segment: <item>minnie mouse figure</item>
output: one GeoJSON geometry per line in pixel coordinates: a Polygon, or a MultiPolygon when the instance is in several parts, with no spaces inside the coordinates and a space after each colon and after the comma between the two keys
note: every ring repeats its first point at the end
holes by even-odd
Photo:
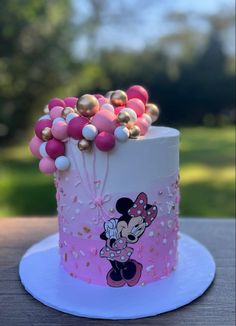
{"type": "Polygon", "coordinates": [[[108,259],[112,267],[107,274],[107,284],[112,287],[121,287],[125,285],[132,286],[136,285],[140,279],[143,267],[142,264],[131,258],[134,249],[128,246],[137,242],[144,232],[147,227],[153,222],[157,215],[157,206],[148,204],[147,195],[143,192],[139,194],[134,202],[129,198],[124,197],[117,200],[116,207],[117,210],[121,215],[119,219],[112,218],[104,223],[104,227],[105,231],[100,235],[100,238],[106,241],[106,245],[100,250],[100,257],[108,259]]]}

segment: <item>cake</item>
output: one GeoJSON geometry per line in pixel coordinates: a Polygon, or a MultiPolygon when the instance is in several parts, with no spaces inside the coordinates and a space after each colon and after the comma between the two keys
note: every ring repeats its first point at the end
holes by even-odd
{"type": "Polygon", "coordinates": [[[59,225],[59,250],[62,269],[72,277],[91,284],[107,287],[141,286],[168,277],[176,268],[178,261],[177,247],[179,224],[178,220],[179,208],[179,132],[174,128],[150,126],[159,117],[159,110],[156,105],[148,102],[148,93],[142,86],[134,85],[125,92],[120,90],[108,92],[106,96],[86,94],[79,97],[53,98],[44,109],[45,113],[35,124],[35,134],[30,143],[31,153],[40,159],[39,168],[42,173],[54,175],[59,225]]]}

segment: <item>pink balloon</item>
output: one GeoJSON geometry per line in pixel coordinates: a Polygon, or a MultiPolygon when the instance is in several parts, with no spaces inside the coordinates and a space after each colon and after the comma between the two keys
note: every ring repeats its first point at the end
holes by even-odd
{"type": "Polygon", "coordinates": [[[102,110],[98,112],[97,112],[93,118],[91,123],[99,130],[97,131],[105,131],[111,133],[113,133],[117,125],[117,118],[114,112],[107,110],[102,110]]]}
{"type": "Polygon", "coordinates": [[[52,139],[48,141],[46,145],[46,151],[49,156],[53,159],[55,159],[59,156],[63,156],[65,153],[65,144],[62,142],[56,139],[52,139]]]}
{"type": "Polygon", "coordinates": [[[100,94],[93,94],[93,97],[94,95],[97,99],[101,98],[104,98],[104,96],[100,94]]]}
{"type": "Polygon", "coordinates": [[[83,138],[82,131],[83,127],[89,123],[89,119],[81,116],[77,117],[76,117],[69,121],[68,128],[68,136],[78,140],[83,138]]]}
{"type": "Polygon", "coordinates": [[[42,158],[39,163],[39,168],[41,172],[47,175],[52,174],[56,171],[56,168],[54,160],[50,159],[52,158],[47,157],[46,158],[42,158]]]}
{"type": "Polygon", "coordinates": [[[138,118],[135,123],[135,125],[136,125],[140,128],[140,132],[142,133],[140,133],[142,136],[146,134],[149,128],[149,125],[147,121],[143,118],[138,118]]]}
{"type": "Polygon", "coordinates": [[[42,135],[42,130],[47,127],[51,128],[52,124],[52,121],[48,119],[41,119],[43,120],[39,120],[36,122],[35,129],[35,133],[37,136],[39,138],[43,140],[42,135]]]}
{"type": "Polygon", "coordinates": [[[141,117],[145,111],[145,106],[143,102],[139,99],[137,98],[133,98],[128,101],[126,106],[129,108],[133,109],[136,112],[137,116],[137,117],[141,117]]]}
{"type": "Polygon", "coordinates": [[[78,99],[77,97],[66,97],[65,99],[64,97],[65,106],[68,107],[75,108],[77,103],[78,99]]]}
{"type": "Polygon", "coordinates": [[[141,100],[145,105],[148,101],[149,96],[147,90],[143,87],[139,85],[134,85],[130,87],[129,88],[126,93],[127,93],[128,99],[137,98],[141,100]]]}
{"type": "Polygon", "coordinates": [[[36,136],[34,136],[31,140],[29,144],[29,147],[32,154],[33,155],[38,158],[42,158],[41,157],[39,150],[40,145],[44,142],[36,136]]]}
{"type": "Polygon", "coordinates": [[[98,97],[98,100],[100,107],[104,104],[107,103],[109,103],[109,99],[108,99],[104,97],[100,97],[99,99],[98,97]]]}
{"type": "Polygon", "coordinates": [[[66,122],[61,121],[57,121],[59,122],[54,123],[51,130],[52,132],[53,137],[54,137],[59,140],[63,140],[67,138],[68,137],[67,128],[68,127],[66,122]]]}
{"type": "Polygon", "coordinates": [[[54,98],[50,100],[48,104],[48,108],[50,111],[53,107],[57,106],[60,106],[64,108],[65,107],[65,103],[62,99],[58,98],[54,98]]]}
{"type": "Polygon", "coordinates": [[[56,106],[52,108],[49,113],[51,118],[54,120],[55,119],[58,117],[61,117],[61,114],[64,108],[60,106],[56,106]]]}
{"type": "Polygon", "coordinates": [[[107,152],[111,150],[115,145],[115,138],[113,134],[109,133],[110,132],[103,131],[97,135],[95,139],[95,143],[98,149],[102,151],[107,152]]]}

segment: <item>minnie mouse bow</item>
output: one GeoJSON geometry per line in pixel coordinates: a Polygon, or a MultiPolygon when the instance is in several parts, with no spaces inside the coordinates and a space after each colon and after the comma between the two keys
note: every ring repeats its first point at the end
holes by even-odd
{"type": "Polygon", "coordinates": [[[146,209],[148,203],[148,199],[146,194],[142,192],[137,197],[133,205],[128,211],[129,215],[132,217],[136,217],[141,216],[145,219],[146,225],[147,226],[149,226],[153,221],[156,218],[158,210],[157,211],[157,206],[153,205],[150,208],[146,209]]]}

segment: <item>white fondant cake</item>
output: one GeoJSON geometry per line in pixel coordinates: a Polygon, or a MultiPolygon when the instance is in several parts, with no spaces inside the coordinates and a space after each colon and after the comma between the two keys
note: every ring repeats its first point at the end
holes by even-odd
{"type": "Polygon", "coordinates": [[[130,140],[123,144],[118,144],[111,152],[105,153],[94,147],[90,152],[82,152],[78,150],[76,141],[72,139],[66,143],[66,155],[69,159],[71,164],[70,169],[64,172],[57,172],[56,179],[58,212],[59,220],[61,262],[66,271],[73,276],[88,282],[103,285],[119,286],[141,284],[151,282],[166,276],[175,268],[177,261],[178,203],[179,202],[178,185],[179,155],[179,132],[175,129],[163,127],[151,127],[146,135],[138,139],[130,140]],[[129,198],[133,204],[140,193],[146,194],[148,204],[157,206],[157,214],[153,221],[149,223],[139,235],[136,229],[143,224],[142,212],[143,206],[135,213],[133,218],[123,216],[128,214],[129,205],[117,209],[117,201],[121,198],[129,198]],[[121,276],[123,269],[130,269],[130,282],[121,276]],[[125,241],[115,249],[116,242],[121,240],[125,241]],[[136,268],[138,274],[136,278],[132,273],[136,268]],[[128,237],[133,234],[136,238],[132,241],[128,237]]]}

